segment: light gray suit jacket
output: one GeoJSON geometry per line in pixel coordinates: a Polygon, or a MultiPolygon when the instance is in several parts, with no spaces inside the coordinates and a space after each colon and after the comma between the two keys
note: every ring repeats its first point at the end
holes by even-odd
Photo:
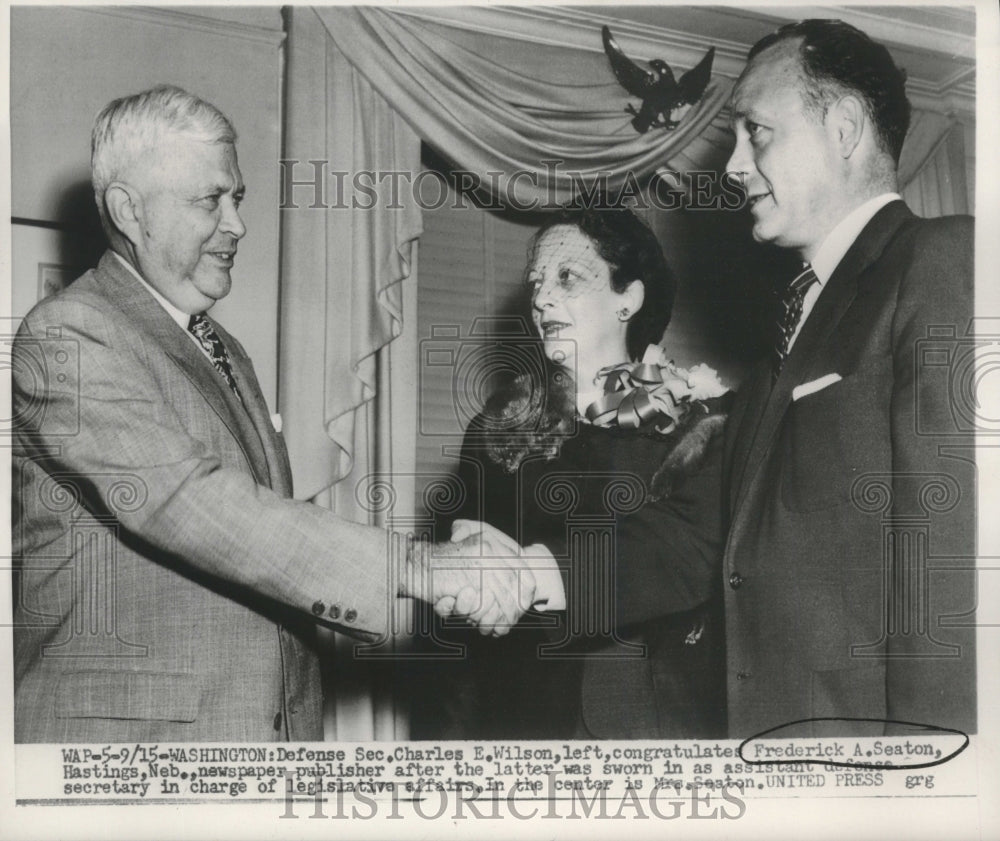
{"type": "Polygon", "coordinates": [[[251,363],[238,342],[216,325],[231,357],[242,405],[200,349],[110,251],[97,266],[59,295],[39,303],[25,319],[14,344],[13,388],[16,423],[13,483],[13,545],[15,557],[15,741],[60,742],[312,740],[321,738],[321,690],[314,641],[317,618],[363,638],[384,635],[392,599],[387,591],[387,536],[379,530],[350,523],[316,506],[291,499],[291,476],[283,440],[274,430],[251,363]]]}

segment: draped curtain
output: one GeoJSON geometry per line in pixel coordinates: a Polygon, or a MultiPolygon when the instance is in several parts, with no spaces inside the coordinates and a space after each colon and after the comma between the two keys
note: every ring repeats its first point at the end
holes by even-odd
{"type": "Polygon", "coordinates": [[[494,174],[502,192],[520,202],[564,202],[571,197],[577,174],[585,180],[602,175],[608,188],[620,187],[629,177],[640,181],[661,167],[690,168],[695,146],[720,142],[706,130],[728,97],[729,83],[714,81],[676,131],[635,134],[622,107],[627,98],[612,78],[603,53],[562,49],[544,50],[514,40],[468,32],[389,10],[367,7],[290,7],[289,18],[285,171],[286,189],[282,236],[281,403],[299,496],[311,498],[355,470],[355,412],[375,396],[376,353],[402,332],[401,282],[410,276],[421,213],[410,188],[419,169],[419,141],[424,139],[463,170],[494,174]],[[318,202],[315,161],[320,162],[326,175],[318,202]]]}
{"type": "Polygon", "coordinates": [[[377,352],[402,332],[402,281],[411,275],[416,240],[421,231],[420,211],[412,202],[391,210],[386,184],[374,184],[374,200],[348,189],[355,174],[419,170],[420,139],[347,60],[309,8],[289,8],[283,212],[280,347],[280,404],[299,497],[312,498],[352,472],[356,456],[364,457],[364,446],[355,447],[355,437],[364,433],[354,414],[377,393],[377,352]],[[350,205],[361,199],[375,205],[367,211],[350,205]]]}
{"type": "MultiPolygon", "coordinates": [[[[509,203],[564,203],[579,185],[600,177],[609,190],[649,177],[657,168],[690,169],[701,145],[725,142],[711,124],[729,95],[729,82],[715,80],[674,132],[635,133],[623,108],[627,97],[611,76],[596,30],[594,51],[545,47],[457,28],[420,16],[371,7],[287,8],[287,61],[282,230],[279,399],[298,497],[311,499],[353,519],[381,525],[386,512],[371,511],[359,489],[370,474],[390,475],[400,488],[413,468],[412,429],[417,384],[415,318],[403,329],[406,299],[415,310],[416,243],[421,231],[420,209],[410,186],[420,167],[420,140],[425,140],[461,169],[493,178],[491,188],[509,203]]],[[[340,739],[405,738],[405,717],[394,708],[384,675],[351,656],[352,641],[330,634],[327,679],[327,737],[340,739]]],[[[396,518],[412,515],[412,502],[401,492],[391,513],[396,518]]]]}
{"type": "MultiPolygon", "coordinates": [[[[596,26],[592,50],[560,46],[559,21],[537,22],[551,28],[542,44],[472,29],[483,9],[463,8],[464,27],[426,10],[343,7],[286,8],[287,61],[282,230],[279,401],[299,498],[311,498],[349,518],[381,525],[387,512],[370,510],[358,489],[370,474],[390,476],[399,489],[414,470],[413,423],[418,383],[416,321],[404,315],[415,310],[416,257],[422,219],[414,191],[423,139],[459,169],[478,174],[493,195],[510,204],[549,206],[567,201],[581,185],[619,189],[633,178],[638,184],[660,168],[683,172],[704,167],[732,142],[717,118],[729,96],[732,82],[715,76],[700,103],[683,115],[677,130],[636,134],[623,107],[628,98],[611,75],[596,26]]],[[[386,677],[350,655],[353,643],[340,637],[328,641],[328,736],[340,739],[405,738],[405,718],[394,706],[386,677]]],[[[923,114],[914,121],[901,166],[905,196],[925,215],[964,210],[964,175],[956,167],[961,127],[938,115],[923,114]]],[[[413,500],[398,492],[393,517],[413,516],[413,500]]],[[[689,67],[700,57],[689,51],[676,66],[689,67]]]]}
{"type": "Polygon", "coordinates": [[[925,217],[970,213],[974,210],[968,196],[969,187],[967,183],[964,126],[951,117],[927,111],[915,112],[902,152],[899,168],[899,179],[902,197],[916,214],[925,217]]]}
{"type": "MultiPolygon", "coordinates": [[[[421,231],[419,210],[411,205],[388,211],[389,197],[375,184],[376,204],[369,212],[351,206],[352,195],[334,173],[414,171],[419,167],[420,141],[413,131],[343,56],[311,9],[289,9],[282,225],[279,357],[279,404],[299,498],[310,498],[348,518],[382,526],[382,512],[369,507],[355,495],[355,482],[339,482],[340,478],[407,469],[405,447],[393,454],[393,435],[406,413],[405,399],[391,400],[406,375],[406,350],[393,357],[378,352],[402,332],[406,297],[401,283],[415,271],[415,242],[421,231]]],[[[326,736],[341,739],[390,739],[402,735],[384,670],[352,658],[353,640],[325,632],[326,736]]]]}
{"type": "MultiPolygon", "coordinates": [[[[459,167],[476,173],[497,173],[498,192],[518,203],[541,201],[564,203],[572,197],[573,172],[586,181],[603,176],[610,187],[620,187],[629,176],[640,180],[662,166],[689,169],[699,138],[729,98],[730,82],[716,78],[674,132],[635,133],[623,108],[628,98],[611,73],[595,26],[593,52],[559,46],[558,23],[545,45],[457,28],[426,17],[373,7],[323,7],[316,10],[330,36],[351,63],[413,127],[420,136],[459,167]]],[[[479,9],[467,8],[465,17],[473,22],[479,9]]]]}

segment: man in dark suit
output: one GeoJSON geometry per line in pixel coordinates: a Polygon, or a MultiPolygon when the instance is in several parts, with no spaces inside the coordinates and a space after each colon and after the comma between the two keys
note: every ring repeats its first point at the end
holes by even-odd
{"type": "Polygon", "coordinates": [[[783,292],[774,353],[749,376],[731,413],[726,442],[728,537],[725,554],[728,707],[730,736],[744,738],[781,725],[813,719],[773,735],[897,733],[909,722],[974,731],[976,724],[974,629],[975,479],[971,435],[961,435],[948,386],[927,366],[926,343],[946,354],[956,349],[971,322],[973,297],[973,221],[969,218],[917,219],[897,195],[896,167],[910,118],[902,74],[884,48],[840,21],[815,20],[787,26],[756,44],[734,90],[732,108],[737,143],[726,170],[745,184],[755,239],[795,251],[805,265],[783,292]]]}
{"type": "MultiPolygon", "coordinates": [[[[13,385],[15,416],[13,545],[17,569],[15,593],[15,738],[17,742],[253,741],[321,739],[321,691],[314,639],[317,620],[368,640],[385,635],[397,595],[439,602],[462,593],[466,611],[498,634],[519,616],[515,564],[504,570],[452,569],[459,555],[475,555],[474,539],[441,547],[414,546],[381,530],[346,521],[314,505],[292,500],[289,463],[282,438],[274,428],[250,361],[237,341],[204,313],[230,290],[230,273],[245,229],[238,210],[245,189],[236,158],[234,129],[217,108],[177,88],[161,87],[110,103],[98,117],[93,134],[92,160],[95,197],[111,247],[97,266],[60,294],[37,305],[25,319],[14,344],[13,385]]],[[[534,580],[525,571],[519,584],[529,604],[534,580]]]]}

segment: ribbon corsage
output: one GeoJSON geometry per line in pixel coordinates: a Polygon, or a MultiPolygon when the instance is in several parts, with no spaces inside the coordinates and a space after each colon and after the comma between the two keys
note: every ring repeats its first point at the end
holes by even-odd
{"type": "Polygon", "coordinates": [[[662,434],[670,434],[694,405],[708,411],[701,400],[722,395],[726,390],[714,370],[705,365],[698,365],[688,370],[679,367],[669,360],[660,346],[650,344],[639,363],[622,363],[601,369],[593,381],[599,385],[603,379],[604,394],[587,407],[585,414],[587,420],[594,425],[604,427],[617,427],[630,430],[653,429],[662,434]]]}

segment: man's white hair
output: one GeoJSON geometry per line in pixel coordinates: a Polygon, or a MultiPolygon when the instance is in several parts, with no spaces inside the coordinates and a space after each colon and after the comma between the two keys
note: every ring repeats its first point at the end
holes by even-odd
{"type": "Polygon", "coordinates": [[[107,218],[104,199],[107,188],[115,180],[125,180],[126,173],[147,154],[161,146],[167,135],[178,135],[201,142],[234,144],[238,136],[228,118],[216,107],[176,86],[162,85],[133,95],[112,101],[97,116],[92,134],[91,145],[92,182],[97,206],[105,230],[110,237],[113,233],[107,218]]]}

